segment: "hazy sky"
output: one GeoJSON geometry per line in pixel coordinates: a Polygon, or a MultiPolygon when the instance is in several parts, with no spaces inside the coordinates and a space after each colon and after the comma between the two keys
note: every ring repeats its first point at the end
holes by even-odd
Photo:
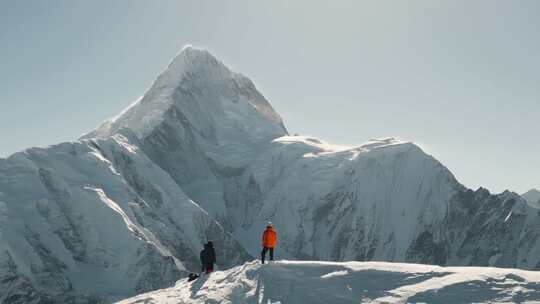
{"type": "Polygon", "coordinates": [[[74,139],[120,111],[141,95],[184,44],[206,47],[216,56],[234,69],[250,77],[282,116],[290,132],[316,136],[333,143],[358,144],[374,137],[393,136],[417,142],[449,168],[464,185],[475,188],[482,185],[495,192],[510,189],[521,192],[540,185],[540,1],[378,1],[152,1],[14,1],[0,0],[0,157],[33,146],[41,146],[74,139]]]}

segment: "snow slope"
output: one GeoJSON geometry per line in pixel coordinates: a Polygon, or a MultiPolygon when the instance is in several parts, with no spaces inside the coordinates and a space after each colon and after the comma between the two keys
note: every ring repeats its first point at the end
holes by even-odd
{"type": "Polygon", "coordinates": [[[273,145],[254,161],[228,190],[231,194],[227,206],[237,239],[254,255],[258,254],[258,238],[261,229],[267,221],[271,220],[279,233],[280,238],[278,254],[284,258],[345,261],[352,260],[377,260],[445,265],[464,265],[510,267],[540,269],[539,213],[515,193],[508,192],[492,196],[485,188],[473,192],[459,184],[449,170],[414,144],[390,138],[374,140],[356,147],[338,147],[326,144],[315,138],[299,136],[287,136],[273,140],[273,145]]]}
{"type": "MultiPolygon", "coordinates": [[[[261,206],[256,214],[248,214],[237,227],[246,227],[248,235],[255,235],[266,220],[272,220],[281,236],[280,246],[286,250],[286,257],[329,260],[376,259],[404,261],[408,247],[421,225],[432,225],[443,218],[447,212],[448,199],[457,184],[451,175],[438,162],[426,155],[415,145],[390,138],[377,140],[349,149],[330,147],[313,138],[285,137],[274,141],[275,147],[259,158],[248,170],[253,183],[258,184],[264,194],[258,200],[261,206]],[[275,162],[276,158],[288,159],[281,163],[275,162]]],[[[240,210],[236,214],[242,214],[240,210]]]]}
{"type": "Polygon", "coordinates": [[[317,262],[280,261],[275,263],[262,266],[257,262],[251,262],[223,272],[217,272],[189,283],[186,279],[179,281],[174,287],[143,294],[117,303],[121,304],[150,303],[154,304],[179,303],[279,303],[283,304],[306,303],[316,304],[375,303],[504,303],[540,303],[540,273],[513,269],[466,267],[443,267],[414,264],[403,264],[380,262],[345,262],[341,263],[317,262]]]}
{"type": "Polygon", "coordinates": [[[187,269],[198,269],[197,254],[207,239],[213,239],[220,246],[219,259],[220,267],[230,267],[244,261],[249,257],[229,234],[203,210],[189,199],[172,179],[120,134],[104,139],[62,144],[44,149],[31,149],[0,161],[0,188],[2,202],[0,206],[0,303],[43,303],[53,300],[62,303],[92,301],[102,298],[117,298],[170,285],[185,274],[187,269]]]}

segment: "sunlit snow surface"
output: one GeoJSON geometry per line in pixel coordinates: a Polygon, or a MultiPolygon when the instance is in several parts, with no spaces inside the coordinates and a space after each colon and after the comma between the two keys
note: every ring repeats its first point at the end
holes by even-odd
{"type": "Polygon", "coordinates": [[[342,262],[344,263],[280,261],[275,263],[261,266],[259,262],[253,262],[222,272],[216,272],[192,282],[185,280],[178,281],[174,287],[143,294],[117,303],[124,304],[144,303],[149,304],[182,303],[278,303],[284,304],[299,303],[323,304],[358,303],[492,303],[540,303],[540,272],[535,272],[512,269],[469,267],[442,267],[425,265],[377,262],[342,262]]]}

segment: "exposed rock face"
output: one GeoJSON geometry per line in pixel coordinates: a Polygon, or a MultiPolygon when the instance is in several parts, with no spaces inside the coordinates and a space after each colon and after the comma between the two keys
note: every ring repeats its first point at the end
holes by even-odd
{"type": "Polygon", "coordinates": [[[218,268],[237,266],[259,254],[260,234],[267,221],[273,221],[279,236],[278,257],[323,260],[369,260],[402,261],[447,265],[476,265],[540,269],[540,218],[539,211],[512,192],[493,196],[485,190],[471,191],[459,184],[449,170],[414,144],[392,139],[375,140],[356,147],[332,146],[312,137],[288,136],[280,117],[249,79],[230,70],[206,51],[186,47],[172,62],[140,100],[118,116],[76,142],[66,143],[43,149],[30,149],[0,161],[0,269],[1,299],[8,303],[96,303],[168,286],[190,271],[199,271],[198,254],[204,243],[212,239],[216,248],[218,268]]]}

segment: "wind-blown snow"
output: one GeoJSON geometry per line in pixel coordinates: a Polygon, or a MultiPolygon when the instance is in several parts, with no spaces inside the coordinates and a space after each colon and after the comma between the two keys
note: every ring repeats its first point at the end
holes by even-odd
{"type": "Polygon", "coordinates": [[[377,262],[346,262],[342,263],[316,262],[281,261],[262,266],[256,261],[226,271],[213,273],[192,282],[181,280],[174,287],[144,294],[118,302],[118,304],[146,303],[150,304],[195,303],[251,303],[255,304],[278,303],[284,304],[301,303],[319,304],[376,303],[482,303],[504,302],[537,303],[540,299],[540,273],[513,269],[466,267],[443,267],[414,264],[404,264],[377,262]]]}

